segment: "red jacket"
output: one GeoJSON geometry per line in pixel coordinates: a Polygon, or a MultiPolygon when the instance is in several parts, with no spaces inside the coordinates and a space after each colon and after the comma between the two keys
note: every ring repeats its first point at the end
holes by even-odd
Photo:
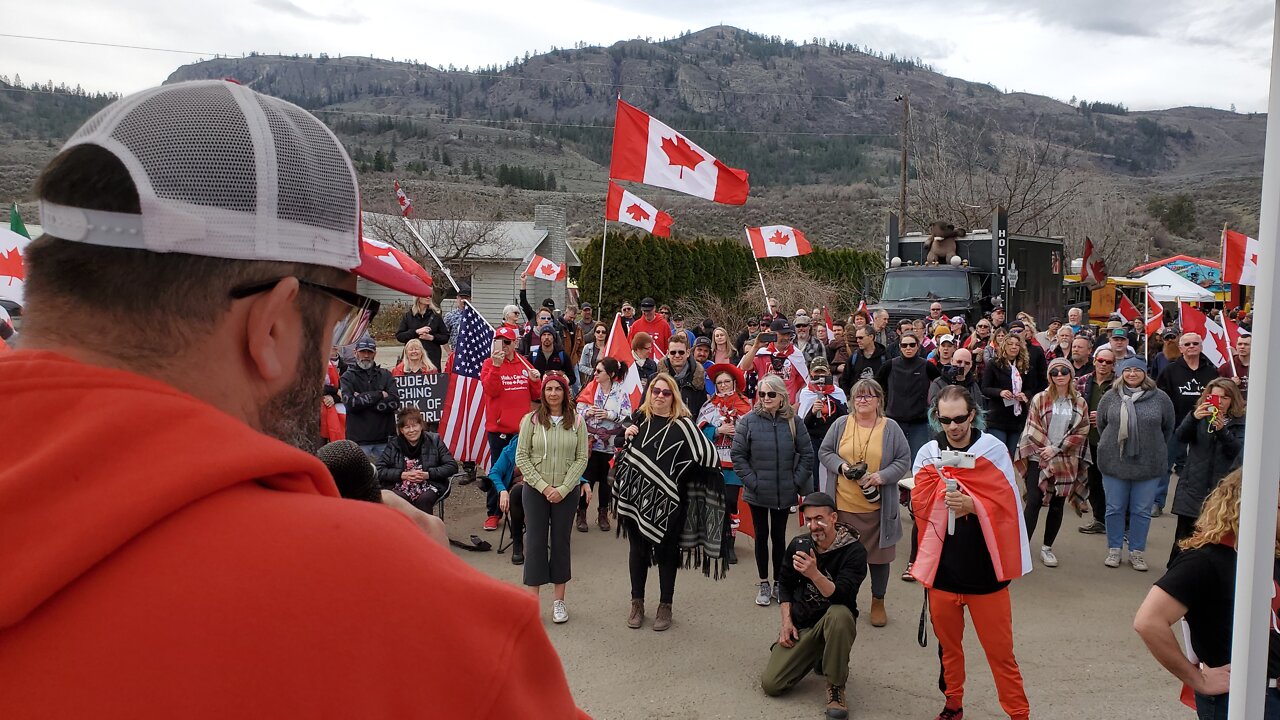
{"type": "Polygon", "coordinates": [[[49,352],[15,351],[0,358],[0,438],[0,589],[0,718],[58,718],[419,717],[475,718],[580,717],[531,595],[474,570],[389,507],[340,498],[330,474],[316,458],[265,435],[213,407],[150,378],[81,363],[49,352]]]}
{"type": "Polygon", "coordinates": [[[628,333],[628,337],[634,337],[637,332],[646,332],[651,336],[656,347],[665,355],[671,335],[670,325],[662,315],[655,313],[653,322],[648,321],[642,316],[636,318],[632,323],[628,333]]]}
{"type": "Polygon", "coordinates": [[[485,359],[481,371],[480,378],[487,401],[486,431],[513,434],[518,432],[520,422],[524,416],[530,412],[532,402],[540,398],[541,382],[531,382],[528,377],[530,366],[518,356],[504,362],[501,366],[494,366],[492,358],[485,359]]]}

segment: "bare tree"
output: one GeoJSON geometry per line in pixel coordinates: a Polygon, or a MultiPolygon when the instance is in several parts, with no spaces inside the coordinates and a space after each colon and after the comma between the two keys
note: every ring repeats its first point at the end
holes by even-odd
{"type": "Polygon", "coordinates": [[[1094,251],[1103,258],[1111,275],[1126,275],[1131,268],[1142,263],[1157,241],[1159,223],[1151,219],[1143,207],[1131,200],[1113,192],[1106,195],[1080,194],[1059,217],[1051,228],[1052,234],[1065,236],[1067,257],[1081,258],[1086,237],[1092,240],[1094,251]]]}
{"type": "Polygon", "coordinates": [[[1073,149],[1055,143],[1052,131],[1033,125],[1022,137],[1002,130],[991,118],[975,123],[959,123],[945,113],[941,115],[916,114],[910,129],[910,146],[917,175],[908,204],[908,219],[918,227],[926,227],[934,221],[948,222],[967,228],[986,227],[997,205],[1007,208],[1011,232],[1041,234],[1054,224],[1081,191],[1086,178],[1073,167],[1073,149]]]}
{"type": "MultiPolygon", "coordinates": [[[[474,260],[506,256],[513,246],[513,241],[503,231],[492,206],[480,203],[474,196],[463,194],[449,194],[429,205],[437,218],[411,220],[418,233],[457,279],[470,277],[474,260]]],[[[369,214],[365,216],[365,233],[371,237],[393,245],[403,250],[448,285],[427,251],[408,230],[398,215],[369,214]]]]}

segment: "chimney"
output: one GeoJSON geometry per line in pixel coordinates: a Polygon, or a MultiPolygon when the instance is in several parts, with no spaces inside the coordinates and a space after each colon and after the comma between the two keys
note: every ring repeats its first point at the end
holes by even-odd
{"type": "MultiPolygon", "coordinates": [[[[567,246],[567,223],[565,208],[549,205],[536,205],[534,209],[534,227],[547,230],[547,236],[541,246],[541,254],[548,259],[559,264],[565,263],[568,257],[567,246]]],[[[559,310],[563,310],[566,300],[567,282],[552,283],[533,279],[530,284],[531,305],[535,296],[539,303],[543,297],[551,297],[559,310]]]]}

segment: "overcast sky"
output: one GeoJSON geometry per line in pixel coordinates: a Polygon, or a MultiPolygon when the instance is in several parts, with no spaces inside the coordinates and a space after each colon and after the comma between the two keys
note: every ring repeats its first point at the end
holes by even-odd
{"type": "Polygon", "coordinates": [[[504,62],[527,52],[572,46],[579,41],[601,46],[632,37],[660,38],[721,23],[802,41],[820,36],[923,59],[942,73],[1012,91],[1026,91],[1066,100],[1072,97],[1123,103],[1136,110],[1195,105],[1263,112],[1266,106],[1273,4],[1265,0],[847,0],[645,0],[576,0],[354,3],[349,0],[224,0],[214,3],[185,0],[65,0],[56,3],[0,0],[1,33],[174,49],[182,54],[0,37],[0,74],[102,90],[129,92],[160,83],[177,67],[213,53],[236,55],[247,52],[370,55],[461,67],[504,62]]]}

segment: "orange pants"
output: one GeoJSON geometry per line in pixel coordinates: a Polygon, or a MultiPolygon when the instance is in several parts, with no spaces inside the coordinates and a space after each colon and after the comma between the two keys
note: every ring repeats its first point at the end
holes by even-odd
{"type": "Polygon", "coordinates": [[[948,708],[963,708],[965,669],[963,642],[965,622],[963,609],[967,606],[993,675],[1001,706],[1012,720],[1021,720],[1029,717],[1029,706],[1019,668],[1014,656],[1010,596],[1007,587],[995,593],[983,595],[962,595],[934,589],[929,590],[929,605],[932,624],[939,643],[942,668],[943,689],[948,708]]]}

